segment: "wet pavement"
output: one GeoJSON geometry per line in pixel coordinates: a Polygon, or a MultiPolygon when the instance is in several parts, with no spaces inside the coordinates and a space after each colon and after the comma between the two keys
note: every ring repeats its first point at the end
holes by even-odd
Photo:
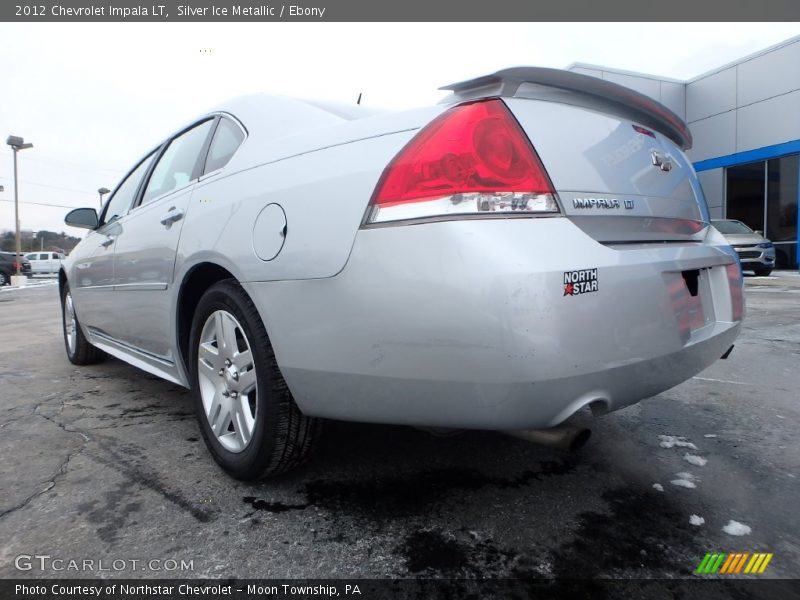
{"type": "Polygon", "coordinates": [[[330,422],[315,458],[305,468],[255,486],[229,479],[210,458],[199,435],[188,391],[113,359],[93,367],[73,367],[64,356],[56,286],[0,292],[0,557],[0,577],[467,577],[691,577],[706,552],[769,552],[775,555],[762,577],[800,577],[800,521],[796,516],[800,448],[796,440],[800,411],[800,287],[751,278],[747,285],[748,320],[732,354],[686,383],[638,405],[595,419],[588,414],[575,418],[594,430],[587,447],[569,455],[494,433],[472,432],[442,438],[409,428],[330,422]],[[21,571],[18,556],[50,555],[46,562],[21,571]],[[88,569],[67,570],[68,560],[94,561],[88,569]]]}

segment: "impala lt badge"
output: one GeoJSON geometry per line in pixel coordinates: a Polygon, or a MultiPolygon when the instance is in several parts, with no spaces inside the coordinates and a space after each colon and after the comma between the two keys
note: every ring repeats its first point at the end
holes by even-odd
{"type": "Polygon", "coordinates": [[[620,204],[619,199],[615,198],[573,198],[573,204],[574,208],[579,209],[599,208],[602,209],[616,209],[620,208],[620,204]]]}

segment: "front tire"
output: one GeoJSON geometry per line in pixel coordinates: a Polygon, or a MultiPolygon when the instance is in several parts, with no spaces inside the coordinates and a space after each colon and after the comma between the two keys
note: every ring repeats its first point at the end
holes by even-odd
{"type": "Polygon", "coordinates": [[[210,287],[199,301],[194,317],[190,337],[191,349],[192,387],[199,426],[209,451],[220,466],[235,478],[247,481],[261,479],[287,471],[305,462],[312,452],[320,431],[320,420],[304,416],[296,405],[280,372],[265,328],[256,308],[244,290],[234,280],[224,280],[210,287]]]}
{"type": "Polygon", "coordinates": [[[103,361],[106,357],[105,352],[91,345],[85,338],[75,312],[73,300],[68,283],[65,283],[62,292],[62,328],[67,356],[72,364],[79,365],[95,364],[103,361]]]}

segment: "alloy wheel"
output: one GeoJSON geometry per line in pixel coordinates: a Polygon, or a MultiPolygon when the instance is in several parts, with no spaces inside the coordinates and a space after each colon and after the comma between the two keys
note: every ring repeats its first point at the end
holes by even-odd
{"type": "Polygon", "coordinates": [[[217,310],[208,317],[201,332],[198,351],[198,379],[203,408],[212,432],[221,445],[230,452],[240,453],[249,445],[255,428],[258,409],[258,398],[256,372],[251,347],[243,328],[232,314],[224,310],[217,310]]]}
{"type": "Polygon", "coordinates": [[[77,344],[77,322],[71,293],[67,293],[65,297],[64,308],[64,320],[65,334],[70,355],[75,355],[77,344]]]}

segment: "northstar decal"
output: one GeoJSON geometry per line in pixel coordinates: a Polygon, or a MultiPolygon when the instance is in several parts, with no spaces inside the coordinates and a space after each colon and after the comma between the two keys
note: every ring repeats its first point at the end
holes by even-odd
{"type": "Polygon", "coordinates": [[[598,291],[597,268],[586,269],[564,272],[564,296],[573,296],[598,291]]]}

